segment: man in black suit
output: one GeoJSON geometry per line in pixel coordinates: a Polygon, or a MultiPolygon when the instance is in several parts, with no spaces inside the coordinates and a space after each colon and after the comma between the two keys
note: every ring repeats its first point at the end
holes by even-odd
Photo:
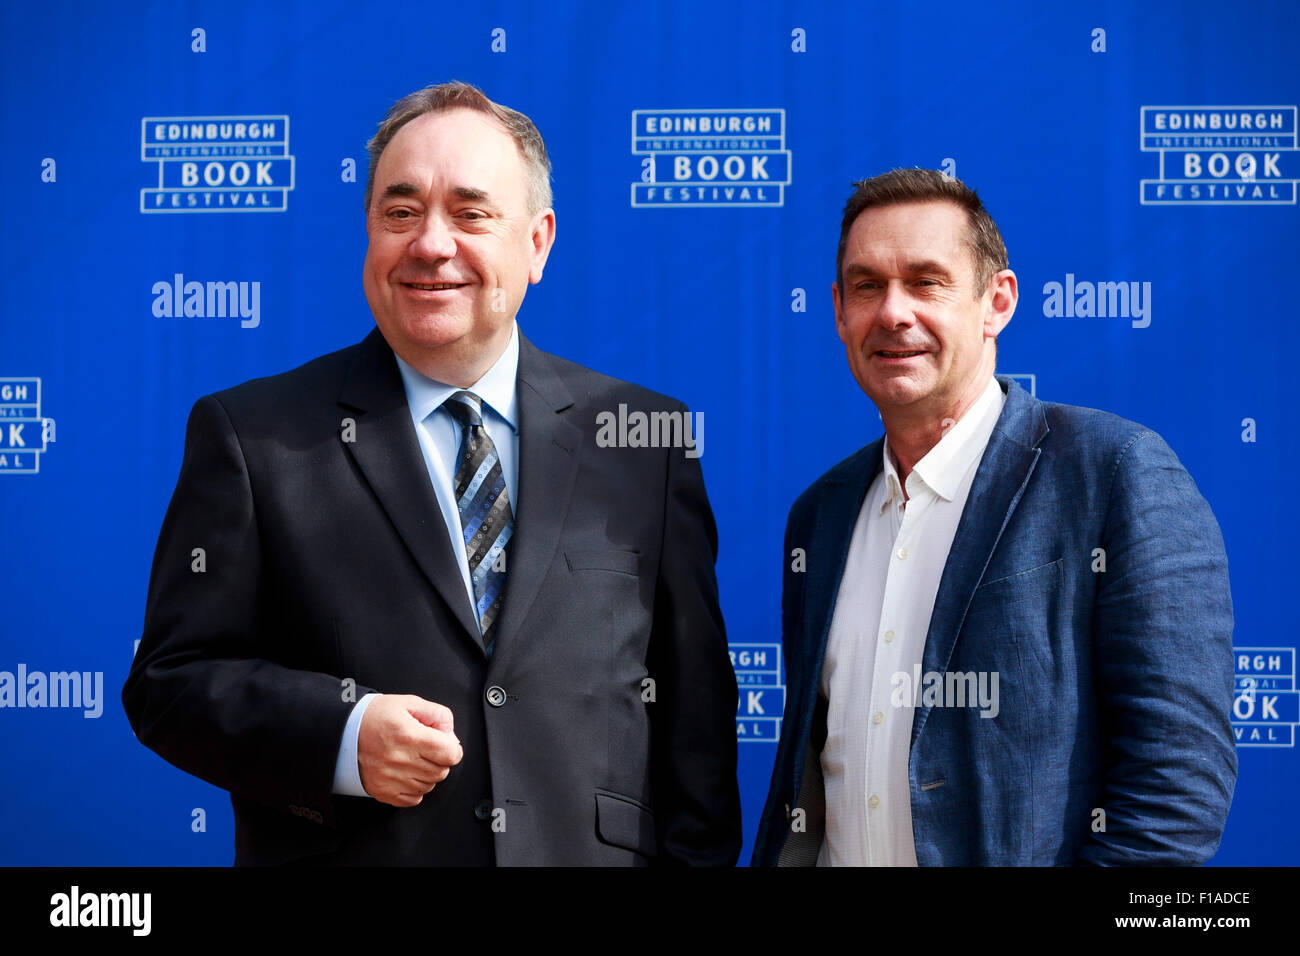
{"type": "Polygon", "coordinates": [[[140,740],[179,767],[231,792],[236,817],[236,863],[734,865],[741,843],[733,718],[736,698],[715,583],[716,532],[689,428],[676,434],[678,447],[612,447],[599,427],[625,406],[661,423],[690,424],[682,404],[540,351],[518,333],[515,318],[528,284],[539,282],[556,232],[545,146],[530,119],[454,82],[420,91],[396,103],[371,143],[364,287],[377,327],[362,342],[294,370],[199,399],[190,417],[180,478],[158,540],[141,643],[122,697],[140,740]]]}

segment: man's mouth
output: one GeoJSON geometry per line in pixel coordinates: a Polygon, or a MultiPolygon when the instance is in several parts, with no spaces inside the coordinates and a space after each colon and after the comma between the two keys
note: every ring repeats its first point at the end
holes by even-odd
{"type": "Polygon", "coordinates": [[[925,354],[924,350],[899,351],[883,350],[879,350],[874,354],[886,358],[904,358],[913,357],[925,354]]]}
{"type": "Polygon", "coordinates": [[[422,283],[406,282],[405,285],[413,289],[421,291],[440,291],[456,289],[463,287],[466,283],[434,283],[430,284],[422,283]]]}

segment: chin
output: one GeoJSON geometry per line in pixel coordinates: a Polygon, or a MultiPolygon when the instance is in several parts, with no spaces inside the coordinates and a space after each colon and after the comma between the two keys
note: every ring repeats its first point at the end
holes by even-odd
{"type": "Polygon", "coordinates": [[[922,399],[927,393],[925,388],[907,379],[901,378],[883,379],[866,377],[865,381],[860,378],[859,383],[863,390],[873,402],[879,406],[905,406],[922,399]]]}
{"type": "Polygon", "coordinates": [[[468,317],[436,314],[405,318],[400,325],[400,334],[408,341],[417,346],[428,348],[436,348],[453,343],[471,334],[475,325],[468,317]]]}

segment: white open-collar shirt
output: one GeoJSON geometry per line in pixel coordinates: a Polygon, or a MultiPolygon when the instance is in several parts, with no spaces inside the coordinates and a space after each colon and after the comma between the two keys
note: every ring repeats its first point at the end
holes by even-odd
{"type": "Polygon", "coordinates": [[[978,400],[913,468],[906,481],[906,502],[887,439],[883,448],[883,466],[867,492],[857,518],[829,632],[819,688],[828,701],[827,737],[820,761],[825,781],[826,827],[817,865],[917,866],[910,805],[909,762],[913,707],[891,705],[894,674],[905,673],[910,682],[921,664],[936,594],[976,471],[1006,398],[992,375],[978,400]]]}

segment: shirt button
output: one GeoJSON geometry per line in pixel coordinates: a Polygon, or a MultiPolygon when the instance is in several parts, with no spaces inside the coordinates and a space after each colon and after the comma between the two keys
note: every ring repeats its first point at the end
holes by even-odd
{"type": "Polygon", "coordinates": [[[896,553],[899,560],[906,560],[910,553],[908,548],[905,546],[899,548],[896,553]]]}
{"type": "Polygon", "coordinates": [[[878,796],[872,795],[868,801],[868,806],[873,809],[877,808],[880,804],[880,800],[878,796]]]}
{"type": "Polygon", "coordinates": [[[895,640],[896,634],[894,630],[890,629],[884,633],[884,639],[887,643],[891,643],[895,640]]]}
{"type": "Polygon", "coordinates": [[[503,706],[506,700],[506,694],[503,688],[493,685],[486,690],[485,697],[488,704],[494,707],[499,707],[503,706]]]}
{"type": "Polygon", "coordinates": [[[872,717],[872,722],[877,725],[883,723],[884,717],[883,713],[878,711],[872,717]]]}

